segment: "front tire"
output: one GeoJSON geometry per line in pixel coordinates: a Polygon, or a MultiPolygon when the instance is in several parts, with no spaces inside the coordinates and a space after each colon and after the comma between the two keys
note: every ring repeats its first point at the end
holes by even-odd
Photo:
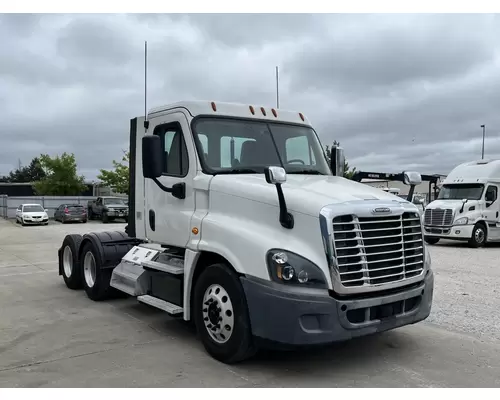
{"type": "Polygon", "coordinates": [[[68,288],[74,290],[81,289],[83,285],[82,282],[81,266],[78,257],[78,252],[83,238],[79,235],[73,234],[71,235],[67,235],[64,240],[62,246],[62,252],[60,262],[62,275],[65,283],[68,288]]]}
{"type": "Polygon", "coordinates": [[[425,239],[425,242],[431,245],[433,245],[437,244],[440,240],[440,238],[434,237],[425,236],[424,241],[425,239]]]}
{"type": "Polygon", "coordinates": [[[201,340],[207,352],[215,359],[227,364],[237,363],[251,357],[255,354],[256,348],[253,342],[247,305],[245,295],[238,276],[230,267],[222,263],[218,263],[209,266],[202,272],[197,281],[194,288],[193,314],[196,327],[201,340]]]}
{"type": "Polygon", "coordinates": [[[474,248],[477,248],[482,247],[485,245],[487,237],[487,232],[485,227],[483,224],[477,223],[474,227],[472,234],[471,239],[469,239],[469,245],[474,248]]]}
{"type": "Polygon", "coordinates": [[[102,261],[99,253],[91,241],[87,241],[83,247],[81,261],[81,272],[83,287],[87,295],[91,300],[98,301],[106,299],[110,294],[112,288],[110,287],[111,274],[109,269],[107,270],[101,269],[102,261]]]}

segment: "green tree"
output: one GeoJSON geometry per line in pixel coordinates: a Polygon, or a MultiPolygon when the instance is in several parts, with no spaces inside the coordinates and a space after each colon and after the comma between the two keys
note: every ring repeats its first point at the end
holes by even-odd
{"type": "Polygon", "coordinates": [[[74,154],[69,154],[65,152],[60,156],[52,157],[46,154],[42,154],[39,158],[41,166],[46,176],[33,184],[36,193],[40,195],[65,196],[78,195],[86,189],[85,180],[84,176],[77,175],[77,165],[74,154]]]}
{"type": "Polygon", "coordinates": [[[124,155],[120,163],[113,159],[114,170],[109,170],[101,169],[100,173],[97,177],[103,184],[110,187],[117,193],[125,194],[129,195],[129,169],[130,155],[129,151],[124,151],[124,155]]]}
{"type": "MultiPolygon", "coordinates": [[[[355,167],[350,168],[349,164],[348,163],[346,159],[344,162],[344,177],[348,179],[352,179],[353,176],[356,171],[355,167]]],[[[339,147],[340,145],[341,144],[337,141],[335,139],[331,147],[327,145],[326,144],[325,151],[327,160],[330,165],[331,155],[331,149],[334,147],[339,147]]]]}
{"type": "Polygon", "coordinates": [[[41,165],[39,157],[34,157],[28,166],[21,167],[15,170],[10,172],[9,175],[3,178],[2,181],[6,182],[15,183],[29,183],[39,181],[46,177],[45,171],[43,169],[41,165]]]}

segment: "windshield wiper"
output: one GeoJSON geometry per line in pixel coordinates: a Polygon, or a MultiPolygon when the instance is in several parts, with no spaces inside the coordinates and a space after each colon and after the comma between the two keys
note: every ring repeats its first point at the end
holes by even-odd
{"type": "Polygon", "coordinates": [[[218,171],[214,174],[245,174],[256,173],[260,173],[260,172],[254,169],[248,168],[234,168],[232,169],[220,171],[218,171]]]}
{"type": "Polygon", "coordinates": [[[314,175],[325,175],[325,174],[317,170],[311,169],[305,169],[301,170],[287,171],[287,174],[297,174],[314,175]]]}

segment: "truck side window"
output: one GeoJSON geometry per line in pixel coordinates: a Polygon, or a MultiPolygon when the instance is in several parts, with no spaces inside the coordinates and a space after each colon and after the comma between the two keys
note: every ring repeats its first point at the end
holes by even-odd
{"type": "Polygon", "coordinates": [[[489,186],[487,189],[485,197],[486,202],[487,201],[491,201],[492,203],[496,201],[497,199],[498,190],[496,186],[489,186]]]}
{"type": "Polygon", "coordinates": [[[163,171],[164,175],[184,177],[188,174],[188,156],[187,149],[182,130],[180,125],[176,122],[157,126],[154,131],[154,134],[159,136],[161,139],[165,157],[163,165],[163,171]]]}
{"type": "Polygon", "coordinates": [[[314,156],[309,145],[307,136],[298,136],[287,139],[285,143],[286,162],[293,160],[299,160],[303,161],[305,165],[315,165],[316,163],[314,156]]]}

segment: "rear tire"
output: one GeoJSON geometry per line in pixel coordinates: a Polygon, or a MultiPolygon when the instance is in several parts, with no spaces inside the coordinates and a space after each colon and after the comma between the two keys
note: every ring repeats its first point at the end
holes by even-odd
{"type": "Polygon", "coordinates": [[[82,240],[82,235],[73,234],[71,235],[67,235],[64,240],[61,248],[62,250],[59,262],[63,278],[66,285],[69,289],[76,290],[82,288],[82,278],[80,261],[78,258],[78,253],[82,240]]]}
{"type": "Polygon", "coordinates": [[[469,246],[476,248],[482,247],[485,245],[487,237],[487,233],[486,229],[484,225],[480,223],[476,223],[473,230],[472,235],[470,240],[469,238],[469,246]]]}
{"type": "Polygon", "coordinates": [[[111,289],[110,283],[111,277],[111,269],[101,269],[102,263],[101,256],[91,241],[87,241],[83,247],[81,259],[81,277],[84,289],[87,295],[91,300],[98,301],[106,299],[110,295],[111,289]]]}
{"type": "Polygon", "coordinates": [[[437,244],[440,240],[440,238],[425,236],[424,241],[425,239],[425,242],[431,245],[433,245],[437,244]]]}
{"type": "Polygon", "coordinates": [[[197,280],[194,288],[193,311],[194,321],[201,340],[207,352],[215,359],[227,364],[237,363],[253,356],[256,350],[253,340],[245,294],[237,274],[228,266],[222,262],[208,266],[201,274],[197,280]],[[213,325],[214,321],[219,325],[213,325]]]}

